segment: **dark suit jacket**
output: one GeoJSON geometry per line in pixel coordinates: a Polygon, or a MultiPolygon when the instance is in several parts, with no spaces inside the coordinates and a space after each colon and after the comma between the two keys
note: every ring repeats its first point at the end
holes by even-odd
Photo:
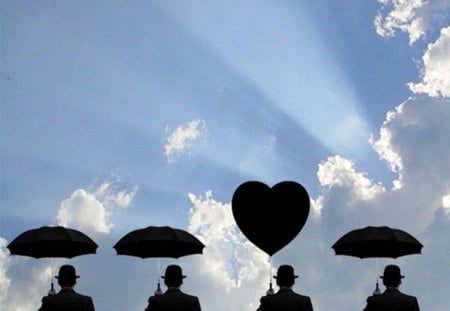
{"type": "Polygon", "coordinates": [[[387,288],[382,294],[378,295],[371,296],[367,298],[367,305],[364,311],[419,311],[419,306],[416,297],[408,295],[402,293],[397,289],[393,289],[387,288]]]}
{"type": "Polygon", "coordinates": [[[38,311],[95,311],[94,307],[93,302],[91,297],[83,295],[77,293],[72,289],[66,288],[62,288],[57,294],[53,295],[46,296],[42,298],[42,305],[38,311]]]}
{"type": "Polygon", "coordinates": [[[184,293],[179,289],[169,288],[166,292],[161,295],[151,296],[148,301],[148,305],[145,311],[201,311],[200,303],[198,297],[189,295],[184,293]]]}
{"type": "Polygon", "coordinates": [[[270,295],[265,296],[260,299],[260,305],[257,311],[313,311],[313,308],[311,300],[308,296],[301,295],[296,293],[291,289],[285,288],[281,288],[276,294],[270,295]]]}

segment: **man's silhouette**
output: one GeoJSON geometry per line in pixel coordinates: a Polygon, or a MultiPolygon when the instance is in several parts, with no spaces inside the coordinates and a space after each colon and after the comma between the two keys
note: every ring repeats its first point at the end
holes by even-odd
{"type": "Polygon", "coordinates": [[[419,311],[419,305],[416,297],[401,293],[398,288],[401,283],[401,279],[405,277],[401,275],[399,266],[394,265],[386,265],[383,276],[381,276],[386,289],[382,294],[371,296],[367,298],[367,305],[363,311],[419,311]]]}
{"type": "Polygon", "coordinates": [[[166,292],[160,295],[151,296],[148,300],[148,305],[145,311],[173,311],[177,310],[190,311],[201,311],[200,303],[198,297],[189,295],[184,293],[180,290],[183,280],[187,276],[183,276],[181,267],[177,265],[169,265],[166,269],[165,273],[162,277],[167,288],[166,292]]]}
{"type": "Polygon", "coordinates": [[[61,287],[61,289],[57,294],[46,296],[42,298],[42,305],[38,311],[94,311],[94,305],[91,297],[76,293],[73,288],[76,283],[76,279],[80,277],[76,275],[75,267],[68,265],[64,265],[60,267],[58,276],[56,276],[58,283],[61,287]]]}
{"type": "Polygon", "coordinates": [[[260,305],[257,311],[314,311],[310,297],[298,294],[292,290],[292,286],[295,284],[295,280],[298,276],[294,274],[294,270],[292,266],[288,265],[281,265],[278,270],[276,277],[275,275],[277,285],[279,286],[279,290],[274,294],[261,297],[260,301],[260,305]]]}

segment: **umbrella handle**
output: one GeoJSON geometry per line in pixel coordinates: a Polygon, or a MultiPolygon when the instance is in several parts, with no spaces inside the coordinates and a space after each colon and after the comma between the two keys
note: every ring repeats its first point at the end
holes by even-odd
{"type": "Polygon", "coordinates": [[[158,289],[156,289],[154,294],[157,295],[162,295],[162,291],[160,287],[160,281],[158,278],[157,288],[158,289]]]}
{"type": "Polygon", "coordinates": [[[270,282],[269,287],[269,288],[266,293],[266,295],[273,295],[274,293],[273,287],[272,286],[272,282],[270,282]]]}
{"type": "Polygon", "coordinates": [[[378,278],[377,277],[376,283],[376,287],[374,291],[373,290],[373,295],[377,295],[381,294],[381,292],[379,288],[378,278]]]}
{"type": "Polygon", "coordinates": [[[51,287],[49,291],[48,290],[48,295],[52,295],[56,294],[56,292],[54,288],[54,283],[52,279],[51,283],[51,287]]]}

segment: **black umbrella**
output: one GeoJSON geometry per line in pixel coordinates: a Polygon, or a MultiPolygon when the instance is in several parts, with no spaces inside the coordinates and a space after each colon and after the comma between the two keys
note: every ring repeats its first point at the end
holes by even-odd
{"type": "MultiPolygon", "coordinates": [[[[44,226],[39,228],[27,230],[16,237],[7,247],[12,255],[18,255],[39,258],[43,258],[48,257],[52,258],[56,257],[73,258],[73,257],[88,254],[95,254],[98,246],[92,239],[85,234],[77,230],[68,228],[61,226],[44,226]]],[[[49,295],[55,293],[54,286],[52,280],[49,295]]]]}
{"type": "Polygon", "coordinates": [[[336,241],[332,247],[335,251],[336,255],[344,255],[357,257],[361,258],[382,257],[396,258],[402,256],[413,254],[420,254],[423,246],[418,240],[408,233],[400,229],[396,229],[385,226],[377,227],[373,226],[369,226],[364,228],[351,231],[342,236],[340,239],[336,241]]]}
{"type": "MultiPolygon", "coordinates": [[[[407,255],[414,254],[420,254],[423,246],[418,240],[408,233],[402,230],[383,226],[377,227],[373,226],[369,226],[364,228],[353,230],[347,233],[337,240],[332,247],[335,251],[335,255],[344,255],[362,258],[379,258],[381,257],[396,258],[407,255]]],[[[380,293],[377,276],[374,294],[378,294],[380,293]]]]}
{"type": "Polygon", "coordinates": [[[166,226],[159,227],[153,226],[149,226],[149,227],[132,231],[124,236],[113,246],[118,255],[128,255],[142,258],[159,257],[165,257],[178,258],[184,256],[195,254],[202,254],[204,246],[195,236],[186,231],[166,226]]]}
{"type": "Polygon", "coordinates": [[[59,226],[45,226],[38,228],[29,230],[22,233],[15,238],[7,247],[12,255],[19,255],[37,258],[50,257],[60,257],[71,258],[77,256],[88,254],[95,254],[98,246],[92,239],[80,231],[59,226]]]}

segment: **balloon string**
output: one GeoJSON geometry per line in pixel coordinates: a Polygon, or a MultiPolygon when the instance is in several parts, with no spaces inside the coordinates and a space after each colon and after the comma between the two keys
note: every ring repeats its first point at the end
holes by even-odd
{"type": "Polygon", "coordinates": [[[272,264],[271,257],[269,257],[269,282],[272,283],[272,264]]]}
{"type": "Polygon", "coordinates": [[[272,266],[271,257],[269,257],[269,288],[267,292],[267,295],[270,295],[274,293],[274,291],[272,285],[272,266]]]}

